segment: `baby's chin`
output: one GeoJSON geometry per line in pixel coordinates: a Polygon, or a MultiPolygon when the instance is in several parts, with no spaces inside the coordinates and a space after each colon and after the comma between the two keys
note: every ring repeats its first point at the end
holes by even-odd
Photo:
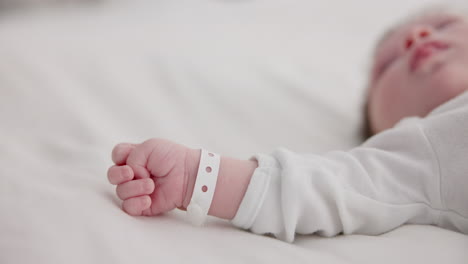
{"type": "Polygon", "coordinates": [[[438,63],[436,62],[432,68],[433,68],[431,72],[428,76],[431,80],[426,84],[432,86],[431,89],[435,95],[440,98],[443,102],[447,101],[460,94],[467,90],[468,90],[468,73],[467,75],[468,64],[464,64],[456,62],[442,62],[438,63]]]}

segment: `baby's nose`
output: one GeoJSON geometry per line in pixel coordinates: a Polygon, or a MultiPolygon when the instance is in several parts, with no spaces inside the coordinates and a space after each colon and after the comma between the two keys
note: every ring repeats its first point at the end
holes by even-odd
{"type": "Polygon", "coordinates": [[[405,40],[404,46],[405,50],[409,50],[415,43],[430,36],[432,34],[432,30],[428,27],[423,27],[419,26],[411,29],[408,34],[408,36],[405,40]]]}

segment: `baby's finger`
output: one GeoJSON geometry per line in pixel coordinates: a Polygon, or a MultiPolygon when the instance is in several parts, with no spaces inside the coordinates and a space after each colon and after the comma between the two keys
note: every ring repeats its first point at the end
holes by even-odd
{"type": "Polygon", "coordinates": [[[112,152],[112,158],[113,162],[117,165],[123,165],[125,164],[128,157],[131,152],[136,146],[136,144],[126,143],[120,143],[115,146],[112,152]]]}
{"type": "Polygon", "coordinates": [[[107,172],[109,182],[114,185],[122,184],[131,180],[135,177],[133,171],[130,166],[126,165],[122,166],[113,166],[109,168],[108,173],[107,172]]]}
{"type": "Polygon", "coordinates": [[[142,215],[142,212],[147,209],[150,208],[151,204],[151,198],[147,195],[144,196],[136,197],[128,199],[123,201],[122,207],[124,211],[130,215],[134,216],[138,216],[142,215]]]}
{"type": "Polygon", "coordinates": [[[146,178],[144,179],[140,179],[127,182],[118,185],[116,189],[117,195],[120,199],[125,200],[129,198],[134,197],[151,194],[154,190],[155,188],[154,181],[150,178],[146,178]]]}

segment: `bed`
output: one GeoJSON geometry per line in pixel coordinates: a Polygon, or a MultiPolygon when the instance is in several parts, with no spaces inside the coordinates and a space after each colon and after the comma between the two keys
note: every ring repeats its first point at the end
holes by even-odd
{"type": "Polygon", "coordinates": [[[5,10],[0,15],[0,263],[257,263],[439,263],[466,264],[468,259],[468,236],[432,226],[406,225],[380,236],[351,235],[326,238],[312,235],[298,236],[292,245],[269,236],[260,236],[233,227],[229,222],[211,217],[202,229],[189,224],[183,211],[174,211],[159,217],[131,217],[122,211],[114,187],[107,182],[106,171],[111,164],[110,153],[115,144],[121,142],[140,142],[153,137],[167,138],[194,148],[204,147],[229,156],[246,159],[255,153],[268,153],[281,146],[295,151],[322,153],[337,149],[349,149],[360,144],[366,77],[372,47],[385,28],[414,10],[431,2],[419,0],[380,1],[298,0],[171,0],[108,0],[44,8],[5,10]]]}

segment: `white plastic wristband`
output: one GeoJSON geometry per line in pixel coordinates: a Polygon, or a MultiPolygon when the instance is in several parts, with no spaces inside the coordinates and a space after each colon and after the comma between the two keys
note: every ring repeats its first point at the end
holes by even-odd
{"type": "Polygon", "coordinates": [[[201,153],[198,171],[194,188],[190,203],[187,208],[187,214],[190,221],[194,226],[201,226],[205,220],[211,205],[215,190],[217,181],[220,163],[220,157],[218,154],[201,149],[201,153]]]}

